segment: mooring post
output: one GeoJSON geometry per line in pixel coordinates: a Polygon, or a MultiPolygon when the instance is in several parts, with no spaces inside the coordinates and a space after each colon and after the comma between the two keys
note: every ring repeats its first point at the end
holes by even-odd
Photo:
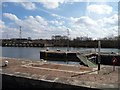
{"type": "Polygon", "coordinates": [[[100,57],[100,53],[101,43],[102,42],[98,41],[98,70],[100,70],[100,60],[101,62],[100,57]]]}

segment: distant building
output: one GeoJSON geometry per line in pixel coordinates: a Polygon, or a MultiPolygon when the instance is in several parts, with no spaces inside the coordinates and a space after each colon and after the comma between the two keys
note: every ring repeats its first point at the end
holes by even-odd
{"type": "Polygon", "coordinates": [[[67,36],[55,35],[57,36],[52,36],[52,39],[55,40],[67,39],[69,38],[67,36]]]}
{"type": "Polygon", "coordinates": [[[74,40],[86,41],[87,40],[92,40],[92,38],[88,37],[76,37],[74,40]]]}
{"type": "Polygon", "coordinates": [[[28,40],[31,40],[31,37],[28,37],[28,40]]]}

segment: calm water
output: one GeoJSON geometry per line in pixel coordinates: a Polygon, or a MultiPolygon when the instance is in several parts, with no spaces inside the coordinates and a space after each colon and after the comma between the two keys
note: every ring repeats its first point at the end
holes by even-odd
{"type": "MultiPolygon", "coordinates": [[[[39,60],[40,58],[40,50],[44,50],[47,48],[41,48],[29,47],[0,47],[1,48],[2,48],[2,52],[0,53],[2,53],[2,57],[18,58],[22,58],[34,60],[39,60]]],[[[82,52],[83,51],[90,50],[95,51],[95,49],[93,48],[71,48],[68,50],[74,51],[78,51],[82,52]]],[[[67,48],[65,47],[49,47],[50,50],[57,50],[58,49],[63,50],[67,50],[67,48]]],[[[110,52],[118,52],[118,49],[101,49],[101,51],[107,52],[105,51],[110,52]]],[[[97,52],[97,49],[96,50],[97,52]]]]}

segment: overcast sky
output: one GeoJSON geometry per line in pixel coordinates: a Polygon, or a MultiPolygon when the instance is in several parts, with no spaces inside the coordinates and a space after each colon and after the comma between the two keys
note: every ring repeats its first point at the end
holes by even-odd
{"type": "Polygon", "coordinates": [[[0,12],[2,20],[0,20],[0,29],[1,27],[0,33],[2,34],[2,38],[18,38],[19,36],[19,28],[21,25],[22,29],[22,37],[25,38],[30,37],[36,39],[41,38],[46,39],[51,38],[52,35],[67,35],[67,29],[69,29],[71,39],[72,38],[86,36],[91,37],[94,39],[112,36],[117,36],[118,34],[118,2],[92,2],[87,2],[88,0],[85,2],[79,1],[81,2],[74,2],[76,1],[71,2],[68,0],[57,0],[53,2],[47,2],[50,0],[39,0],[36,2],[29,2],[31,1],[21,2],[24,0],[13,0],[17,2],[10,2],[11,0],[5,0],[9,2],[3,2],[1,5],[2,7],[2,12],[0,12]],[[37,2],[40,1],[42,2],[37,2]]]}

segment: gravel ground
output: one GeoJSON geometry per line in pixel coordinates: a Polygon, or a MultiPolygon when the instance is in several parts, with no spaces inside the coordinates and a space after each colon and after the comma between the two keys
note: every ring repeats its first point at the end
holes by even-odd
{"type": "Polygon", "coordinates": [[[32,74],[36,74],[36,77],[40,75],[47,75],[51,77],[57,77],[70,78],[75,80],[86,81],[97,83],[114,84],[118,85],[118,83],[120,83],[118,78],[119,74],[119,66],[116,66],[115,71],[113,71],[113,66],[107,66],[101,65],[101,70],[99,71],[96,70],[95,72],[94,69],[95,68],[84,67],[86,66],[74,65],[67,65],[51,63],[47,62],[39,61],[33,61],[25,60],[5,58],[0,58],[0,63],[2,70],[3,73],[13,73],[17,72],[24,73],[28,73],[32,75],[32,74]],[[8,66],[4,67],[2,67],[3,63],[6,59],[9,63],[8,62],[8,66]],[[92,72],[93,70],[94,72],[95,73],[89,73],[92,72]]]}

